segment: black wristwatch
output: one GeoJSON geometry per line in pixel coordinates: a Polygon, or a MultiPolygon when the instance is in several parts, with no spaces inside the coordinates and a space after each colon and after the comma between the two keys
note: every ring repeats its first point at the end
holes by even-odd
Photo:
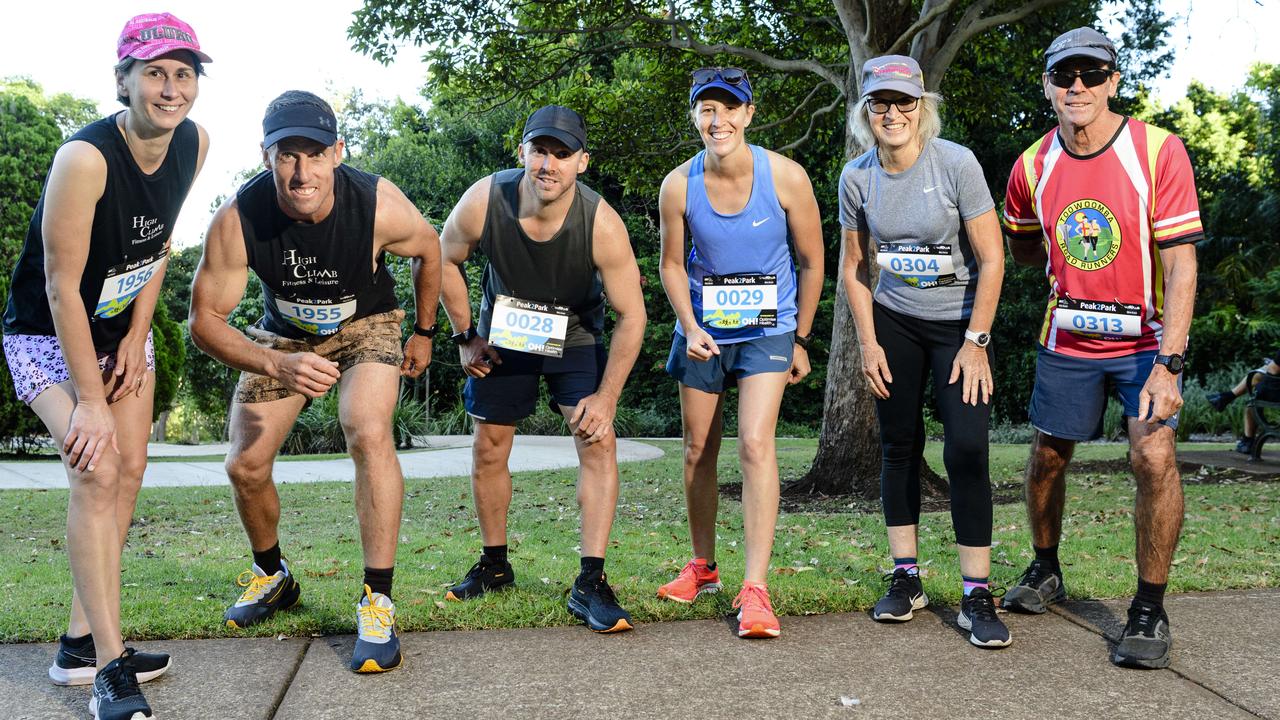
{"type": "Polygon", "coordinates": [[[807,351],[810,349],[813,338],[813,333],[811,332],[807,335],[801,335],[797,333],[794,336],[794,343],[807,351]]]}
{"type": "Polygon", "coordinates": [[[474,326],[473,326],[464,331],[453,334],[451,337],[455,344],[460,345],[464,345],[479,336],[474,326]]]}
{"type": "Polygon", "coordinates": [[[1164,365],[1171,374],[1176,376],[1183,371],[1185,364],[1183,356],[1178,354],[1172,354],[1170,355],[1157,355],[1154,360],[1154,364],[1164,365]]]}
{"type": "Polygon", "coordinates": [[[415,324],[413,328],[414,335],[425,337],[429,339],[433,339],[440,329],[438,323],[433,323],[433,325],[428,328],[424,329],[415,324]]]}

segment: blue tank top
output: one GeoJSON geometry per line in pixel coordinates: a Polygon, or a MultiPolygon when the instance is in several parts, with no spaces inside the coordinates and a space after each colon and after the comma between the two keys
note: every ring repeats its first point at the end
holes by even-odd
{"type": "MultiPolygon", "coordinates": [[[[711,205],[706,194],[704,168],[705,151],[699,152],[692,160],[687,182],[685,220],[692,247],[686,266],[694,314],[702,328],[719,343],[729,343],[791,332],[796,330],[796,275],[790,248],[790,235],[786,214],[777,199],[767,152],[759,146],[748,145],[753,157],[753,178],[750,199],[741,211],[732,215],[719,213],[711,205]],[[747,275],[772,275],[776,278],[777,312],[776,326],[725,329],[703,324],[703,280],[709,276],[733,277],[747,275]]],[[[677,319],[676,332],[684,336],[684,330],[677,319]]]]}

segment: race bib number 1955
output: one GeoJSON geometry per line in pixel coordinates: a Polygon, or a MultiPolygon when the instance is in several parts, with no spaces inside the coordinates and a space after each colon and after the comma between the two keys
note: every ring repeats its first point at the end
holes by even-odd
{"type": "Polygon", "coordinates": [[[276,306],[287,322],[312,335],[331,335],[339,331],[345,322],[355,316],[358,302],[354,297],[344,298],[337,302],[323,301],[276,299],[276,306]]]}
{"type": "Polygon", "coordinates": [[[495,299],[490,325],[489,343],[493,345],[516,351],[558,358],[563,355],[570,309],[565,306],[520,299],[498,294],[495,299]]]}

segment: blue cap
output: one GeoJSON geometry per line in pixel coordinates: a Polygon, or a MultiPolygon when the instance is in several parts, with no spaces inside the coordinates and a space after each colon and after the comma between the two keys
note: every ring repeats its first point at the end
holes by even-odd
{"type": "Polygon", "coordinates": [[[691,88],[689,96],[690,105],[694,104],[699,96],[706,91],[713,88],[719,88],[727,91],[742,103],[752,103],[753,95],[749,79],[744,75],[741,81],[737,84],[733,84],[723,81],[718,72],[711,81],[701,84],[695,83],[691,88]]]}

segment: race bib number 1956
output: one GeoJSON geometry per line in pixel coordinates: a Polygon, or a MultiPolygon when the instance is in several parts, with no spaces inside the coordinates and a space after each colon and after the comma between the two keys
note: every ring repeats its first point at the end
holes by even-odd
{"type": "Polygon", "coordinates": [[[124,311],[153,276],[169,251],[165,248],[152,255],[120,264],[109,269],[103,283],[102,289],[94,313],[95,317],[109,318],[117,316],[124,311]]]}
{"type": "Polygon", "coordinates": [[[570,309],[565,306],[520,299],[503,295],[497,295],[494,303],[488,340],[492,345],[516,351],[558,358],[563,355],[570,309]]]}

